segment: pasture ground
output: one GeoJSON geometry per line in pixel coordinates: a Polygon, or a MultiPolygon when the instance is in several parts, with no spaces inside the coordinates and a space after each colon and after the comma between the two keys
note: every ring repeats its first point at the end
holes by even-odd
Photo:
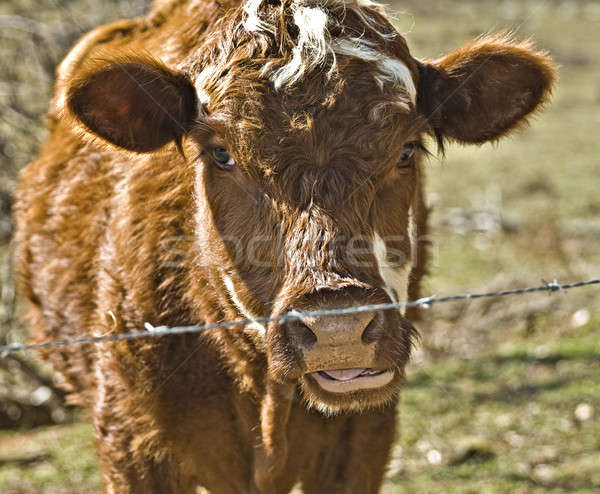
{"type": "MultiPolygon", "coordinates": [[[[389,494],[414,493],[599,493],[600,489],[600,289],[591,287],[560,294],[486,300],[477,302],[437,305],[426,311],[421,327],[422,340],[410,366],[400,408],[401,428],[384,493],[389,494]]],[[[433,58],[483,32],[511,29],[518,38],[531,36],[558,60],[561,78],[552,105],[525,130],[497,144],[474,148],[449,146],[445,160],[432,159],[427,166],[429,202],[434,206],[433,225],[434,260],[424,293],[448,294],[525,286],[557,278],[561,283],[600,276],[600,195],[598,191],[600,163],[600,1],[453,1],[412,0],[392,5],[399,13],[396,21],[416,56],[433,58]]],[[[0,432],[0,491],[7,494],[100,492],[91,428],[84,412],[75,412],[66,425],[0,432]]],[[[139,12],[140,2],[95,1],[92,9],[88,0],[33,2],[4,1],[0,6],[0,21],[13,14],[39,21],[50,30],[73,33],[126,12],[139,12]],[[81,19],[79,26],[72,27],[73,18],[81,19]]],[[[22,129],[6,123],[13,117],[0,80],[0,103],[4,112],[0,122],[0,137],[11,144],[3,143],[3,185],[10,189],[14,170],[30,157],[43,131],[25,124],[22,129]]],[[[47,105],[49,81],[33,80],[29,87],[43,86],[31,109],[32,118],[47,105]]],[[[0,48],[3,64],[8,44],[0,48]]]]}

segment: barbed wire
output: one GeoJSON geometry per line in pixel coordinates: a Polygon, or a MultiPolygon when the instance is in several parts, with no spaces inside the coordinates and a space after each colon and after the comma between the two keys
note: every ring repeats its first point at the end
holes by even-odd
{"type": "Polygon", "coordinates": [[[434,295],[413,301],[371,304],[335,309],[329,309],[310,311],[302,311],[292,310],[276,317],[263,317],[252,319],[245,319],[191,326],[178,326],[174,327],[160,326],[156,327],[149,323],[145,323],[146,331],[140,331],[118,334],[107,334],[103,335],[50,341],[42,343],[28,344],[13,343],[8,345],[0,346],[0,357],[5,357],[10,353],[88,344],[185,334],[217,329],[229,329],[239,326],[247,326],[272,322],[283,322],[312,317],[322,317],[338,315],[348,315],[372,311],[381,311],[411,307],[419,307],[428,308],[434,304],[465,300],[469,300],[531,294],[535,292],[562,292],[566,294],[566,290],[594,285],[600,285],[600,279],[587,280],[568,284],[559,284],[556,280],[539,286],[492,292],[462,294],[439,297],[434,295]]]}

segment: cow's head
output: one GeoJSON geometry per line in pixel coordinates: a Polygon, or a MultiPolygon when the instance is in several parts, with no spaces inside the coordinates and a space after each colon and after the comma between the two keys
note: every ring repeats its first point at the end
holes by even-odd
{"type": "MultiPolygon", "coordinates": [[[[381,9],[369,1],[252,0],[226,13],[171,68],[148,56],[122,55],[92,64],[69,85],[66,102],[69,109],[92,133],[130,151],[151,152],[173,140],[196,171],[195,198],[198,255],[192,262],[204,266],[210,286],[230,312],[240,317],[277,316],[291,310],[314,310],[406,299],[416,253],[420,164],[425,136],[468,143],[494,141],[512,130],[547,99],[555,75],[549,59],[525,45],[502,38],[479,38],[437,61],[416,61],[381,9]]],[[[279,381],[299,381],[306,399],[320,409],[333,411],[379,405],[397,394],[415,331],[400,310],[302,319],[254,327],[255,342],[266,350],[271,377],[279,381]]]]}

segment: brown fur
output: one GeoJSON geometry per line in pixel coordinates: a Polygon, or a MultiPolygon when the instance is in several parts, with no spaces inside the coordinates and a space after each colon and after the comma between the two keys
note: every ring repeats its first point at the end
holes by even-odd
{"type": "MultiPolygon", "coordinates": [[[[412,259],[409,298],[417,298],[427,259],[426,220],[420,152],[406,163],[398,161],[406,143],[433,136],[477,143],[500,138],[547,100],[554,77],[550,59],[526,45],[499,38],[478,40],[433,63],[416,62],[379,9],[330,2],[331,38],[359,32],[383,53],[405,63],[418,89],[417,104],[408,111],[398,110],[399,88],[376,85],[372,62],[345,56],[303,76],[298,83],[277,92],[262,72],[267,63],[271,71],[289,62],[297,37],[288,2],[264,1],[261,9],[277,30],[251,33],[239,27],[244,15],[236,1],[161,0],[147,17],[100,27],[82,39],[60,67],[49,135],[37,160],[23,170],[16,209],[18,271],[31,306],[30,317],[38,340],[141,330],[146,322],[172,326],[242,319],[239,302],[256,315],[277,315],[292,309],[314,309],[390,301],[373,257],[372,236],[377,231],[399,266],[412,259]],[[210,154],[216,146],[227,147],[238,165],[230,172],[215,165],[210,154]],[[203,86],[210,102],[197,101],[194,83],[208,66],[216,67],[203,86]],[[409,210],[417,220],[417,248],[409,242],[409,210]]],[[[299,481],[305,493],[377,493],[395,434],[396,403],[415,332],[409,321],[418,318],[414,308],[404,317],[394,310],[370,315],[364,321],[344,319],[299,324],[269,324],[264,339],[251,327],[62,349],[46,353],[75,402],[91,407],[107,493],[192,493],[198,484],[215,494],[286,493],[299,481]],[[351,367],[394,370],[394,380],[382,388],[338,394],[321,389],[310,372],[351,367]],[[355,325],[357,337],[342,328],[355,325]]]]}

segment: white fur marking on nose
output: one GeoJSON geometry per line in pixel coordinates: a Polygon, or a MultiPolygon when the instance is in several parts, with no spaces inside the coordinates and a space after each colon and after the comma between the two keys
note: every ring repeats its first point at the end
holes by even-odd
{"type": "Polygon", "coordinates": [[[408,235],[410,240],[411,250],[411,268],[415,266],[417,261],[418,243],[417,233],[418,231],[416,218],[413,209],[412,204],[409,209],[408,216],[408,235]]]}
{"type": "Polygon", "coordinates": [[[225,275],[223,277],[224,283],[229,293],[231,299],[236,307],[245,318],[253,321],[252,324],[248,325],[249,328],[256,329],[263,338],[266,334],[266,329],[264,325],[256,321],[257,316],[252,313],[243,303],[239,298],[236,292],[232,279],[229,276],[225,275]]]}
{"type": "MultiPolygon", "coordinates": [[[[381,277],[385,284],[384,288],[389,297],[395,302],[406,302],[408,298],[408,291],[409,277],[411,269],[411,264],[408,260],[403,266],[399,267],[392,266],[389,262],[387,254],[387,248],[385,242],[377,232],[374,232],[373,243],[373,251],[378,266],[378,270],[381,277]]],[[[406,307],[401,307],[400,311],[403,316],[406,311],[406,307]]]]}

